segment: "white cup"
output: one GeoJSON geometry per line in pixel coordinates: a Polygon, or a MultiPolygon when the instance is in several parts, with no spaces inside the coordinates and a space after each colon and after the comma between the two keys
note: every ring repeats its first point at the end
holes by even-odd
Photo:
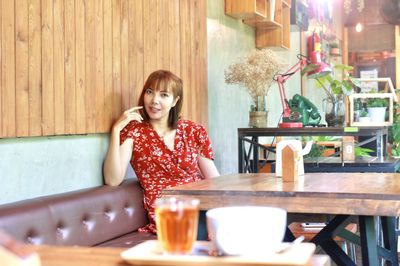
{"type": "Polygon", "coordinates": [[[282,242],[286,229],[287,212],[283,209],[272,207],[244,206],[237,207],[227,207],[212,209],[206,212],[207,222],[207,227],[211,244],[211,250],[215,253],[221,255],[263,255],[275,252],[282,242]]]}

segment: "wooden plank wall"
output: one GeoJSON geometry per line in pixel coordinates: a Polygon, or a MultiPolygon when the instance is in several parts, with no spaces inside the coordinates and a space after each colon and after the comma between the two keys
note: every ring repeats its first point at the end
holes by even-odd
{"type": "Polygon", "coordinates": [[[183,78],[185,90],[183,117],[207,125],[207,71],[206,0],[9,0],[0,0],[0,138],[15,137],[94,133],[108,132],[114,120],[126,109],[135,105],[146,77],[153,71],[161,68],[170,70],[183,78]]]}

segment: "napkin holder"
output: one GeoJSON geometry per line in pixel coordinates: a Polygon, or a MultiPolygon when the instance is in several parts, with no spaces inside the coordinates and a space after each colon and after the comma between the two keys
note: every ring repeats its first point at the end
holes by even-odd
{"type": "Polygon", "coordinates": [[[2,266],[41,266],[40,258],[38,254],[30,250],[28,246],[18,242],[10,236],[5,233],[0,231],[0,261],[2,266]]]}
{"type": "Polygon", "coordinates": [[[290,144],[285,146],[282,150],[282,178],[283,182],[294,182],[298,180],[299,173],[299,169],[300,157],[299,152],[297,148],[290,144]]]}

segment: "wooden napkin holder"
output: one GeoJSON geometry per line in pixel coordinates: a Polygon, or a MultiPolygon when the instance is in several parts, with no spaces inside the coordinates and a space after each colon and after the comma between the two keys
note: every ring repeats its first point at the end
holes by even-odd
{"type": "Polygon", "coordinates": [[[4,232],[0,231],[0,259],[1,265],[12,266],[41,266],[41,262],[38,254],[34,252],[26,245],[20,243],[4,232]]]}
{"type": "Polygon", "coordinates": [[[299,152],[293,145],[289,144],[290,145],[285,146],[282,151],[282,178],[283,182],[294,182],[298,180],[298,171],[300,158],[299,156],[299,152]]]}

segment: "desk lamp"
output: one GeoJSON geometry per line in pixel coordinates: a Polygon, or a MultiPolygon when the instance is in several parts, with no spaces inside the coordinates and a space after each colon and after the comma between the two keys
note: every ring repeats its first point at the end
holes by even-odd
{"type": "Polygon", "coordinates": [[[306,56],[300,54],[296,57],[300,60],[285,72],[286,73],[280,74],[276,74],[273,78],[278,84],[280,95],[281,102],[283,109],[282,122],[278,124],[280,128],[296,128],[303,127],[303,123],[298,121],[301,117],[300,112],[291,110],[286,95],[285,91],[284,84],[291,76],[301,70],[307,66],[311,67],[308,69],[309,77],[315,78],[323,76],[331,72],[330,68],[319,58],[311,57],[311,60],[308,60],[306,56]]]}

